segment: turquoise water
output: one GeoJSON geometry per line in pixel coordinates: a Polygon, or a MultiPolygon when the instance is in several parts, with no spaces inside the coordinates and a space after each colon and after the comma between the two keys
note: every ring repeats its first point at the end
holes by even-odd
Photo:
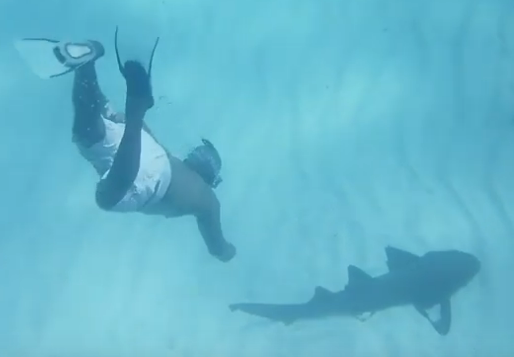
{"type": "Polygon", "coordinates": [[[514,213],[514,2],[494,0],[421,1],[417,0],[232,0],[88,2],[3,0],[0,6],[0,107],[2,187],[0,253],[0,355],[8,357],[106,356],[111,357],[410,356],[509,356],[514,350],[511,334],[513,317],[514,213]],[[204,135],[215,143],[224,158],[223,182],[218,189],[226,235],[238,248],[237,258],[225,265],[209,257],[191,218],[168,220],[134,214],[111,214],[100,211],[94,204],[95,172],[81,159],[71,141],[71,76],[47,81],[35,77],[21,61],[11,41],[24,36],[64,39],[93,38],[104,42],[108,53],[97,65],[102,87],[117,108],[124,108],[124,83],[117,70],[112,43],[115,26],[119,24],[123,55],[145,59],[156,35],[162,36],[154,66],[154,92],[157,102],[147,121],[162,142],[181,157],[204,135]],[[418,254],[437,249],[459,249],[478,255],[483,267],[476,279],[453,299],[453,326],[449,336],[441,337],[409,306],[378,313],[365,323],[343,318],[298,323],[288,327],[228,311],[227,304],[240,301],[292,302],[308,300],[317,284],[337,291],[347,283],[346,266],[353,263],[373,275],[386,272],[384,247],[389,244],[418,254]]]}

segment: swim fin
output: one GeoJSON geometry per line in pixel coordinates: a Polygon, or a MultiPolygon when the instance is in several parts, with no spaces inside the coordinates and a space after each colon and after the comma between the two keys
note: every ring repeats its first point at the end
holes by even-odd
{"type": "Polygon", "coordinates": [[[26,38],[14,41],[14,45],[20,55],[33,72],[42,79],[48,79],[58,77],[73,71],[82,66],[103,56],[105,52],[103,47],[98,41],[70,42],[59,41],[45,38],[26,38]]]}

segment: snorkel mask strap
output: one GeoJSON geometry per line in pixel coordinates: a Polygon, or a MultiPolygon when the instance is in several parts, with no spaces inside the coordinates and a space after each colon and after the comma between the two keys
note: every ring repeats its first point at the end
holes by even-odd
{"type": "Polygon", "coordinates": [[[223,181],[219,173],[221,166],[221,159],[218,152],[212,143],[206,139],[202,139],[202,144],[197,146],[191,150],[187,156],[183,161],[187,166],[198,174],[210,187],[215,188],[223,181]]]}

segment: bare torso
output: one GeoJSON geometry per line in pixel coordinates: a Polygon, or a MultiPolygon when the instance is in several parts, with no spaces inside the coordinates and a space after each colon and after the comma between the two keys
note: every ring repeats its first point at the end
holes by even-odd
{"type": "MultiPolygon", "coordinates": [[[[199,175],[184,164],[181,160],[170,154],[166,147],[160,142],[145,123],[144,130],[153,137],[156,142],[163,147],[167,154],[171,166],[172,178],[166,194],[161,201],[153,205],[144,209],[145,214],[166,216],[168,218],[190,215],[197,216],[219,205],[217,198],[214,192],[203,180],[199,175]]],[[[115,122],[125,122],[125,114],[122,112],[113,112],[109,119],[115,122]]]]}
{"type": "Polygon", "coordinates": [[[217,199],[213,191],[203,180],[199,175],[188,167],[179,159],[173,156],[168,153],[172,174],[172,178],[166,194],[161,201],[145,211],[146,214],[161,215],[169,218],[187,215],[197,215],[209,209],[211,205],[217,204],[217,199]]]}

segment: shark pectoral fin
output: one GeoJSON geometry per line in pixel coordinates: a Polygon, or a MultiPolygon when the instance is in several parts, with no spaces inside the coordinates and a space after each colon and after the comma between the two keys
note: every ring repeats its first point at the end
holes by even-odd
{"type": "Polygon", "coordinates": [[[389,270],[391,271],[404,268],[413,264],[415,264],[419,261],[420,257],[414,254],[394,247],[389,246],[385,248],[387,259],[387,265],[389,270]]]}
{"type": "Polygon", "coordinates": [[[444,336],[448,334],[450,330],[451,324],[451,303],[449,299],[440,303],[440,314],[439,319],[436,320],[432,319],[424,309],[418,306],[415,306],[416,310],[424,317],[428,320],[433,327],[440,335],[444,336]]]}
{"type": "Polygon", "coordinates": [[[358,286],[362,286],[363,284],[367,284],[371,282],[373,278],[361,269],[353,265],[349,265],[348,268],[348,281],[347,288],[358,286]]]}
{"type": "Polygon", "coordinates": [[[417,305],[414,305],[415,308],[417,312],[421,314],[424,317],[428,319],[430,319],[430,317],[429,317],[427,312],[421,307],[417,305]]]}
{"type": "Polygon", "coordinates": [[[437,321],[429,320],[434,328],[439,334],[444,336],[448,334],[450,330],[451,324],[451,303],[449,299],[444,301],[440,305],[440,317],[437,321]]]}

